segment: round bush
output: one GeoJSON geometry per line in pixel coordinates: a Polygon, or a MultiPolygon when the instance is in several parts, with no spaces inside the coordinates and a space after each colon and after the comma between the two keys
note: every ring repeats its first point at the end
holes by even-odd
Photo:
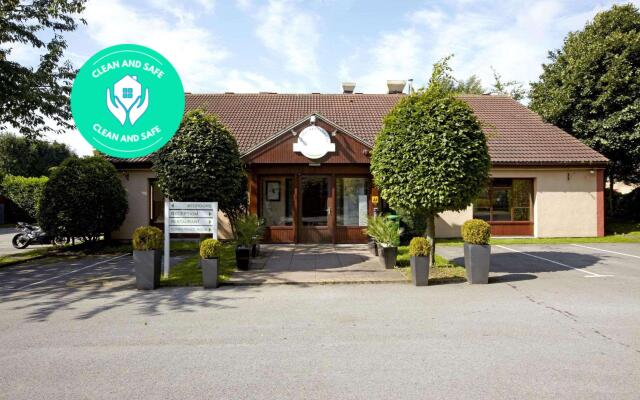
{"type": "Polygon", "coordinates": [[[119,228],[124,220],[128,209],[126,193],[122,184],[118,173],[113,165],[102,157],[95,156],[82,158],[71,157],[66,160],[58,167],[53,170],[49,179],[45,185],[40,202],[38,219],[41,226],[49,235],[81,238],[86,242],[95,242],[104,236],[108,242],[111,232],[119,228]]]}
{"type": "Polygon", "coordinates": [[[491,227],[486,221],[478,219],[472,219],[465,222],[461,228],[461,232],[464,242],[471,244],[482,245],[486,245],[489,243],[491,227]]]}
{"type": "Polygon", "coordinates": [[[201,258],[206,259],[219,258],[222,248],[222,243],[214,239],[210,238],[202,241],[200,245],[200,254],[201,258]]]}
{"type": "Polygon", "coordinates": [[[133,249],[140,251],[144,251],[160,249],[163,247],[163,232],[158,228],[150,226],[142,226],[135,230],[132,237],[133,249]]]}
{"type": "Polygon", "coordinates": [[[427,238],[423,237],[415,237],[411,239],[409,246],[409,255],[412,256],[427,257],[430,253],[430,242],[427,238]]]}

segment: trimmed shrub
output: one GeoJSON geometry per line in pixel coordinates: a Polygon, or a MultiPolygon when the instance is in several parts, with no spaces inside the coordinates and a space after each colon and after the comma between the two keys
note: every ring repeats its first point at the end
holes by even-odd
{"type": "Polygon", "coordinates": [[[6,175],[2,181],[2,194],[14,203],[28,215],[33,220],[37,219],[39,211],[40,200],[45,186],[48,180],[48,177],[29,177],[6,175]]]}
{"type": "Polygon", "coordinates": [[[82,238],[85,242],[95,242],[103,236],[108,240],[111,232],[119,228],[124,220],[128,208],[126,194],[118,174],[114,166],[104,158],[95,156],[83,158],[69,158],[52,171],[50,178],[45,186],[40,204],[39,223],[48,234],[55,236],[82,238]]]}
{"type": "Polygon", "coordinates": [[[201,258],[206,259],[211,259],[219,257],[222,249],[222,243],[214,239],[210,238],[202,241],[200,245],[200,254],[201,258]]]}
{"type": "Polygon", "coordinates": [[[464,242],[471,244],[482,245],[487,245],[489,242],[491,234],[491,227],[486,221],[478,219],[472,219],[465,222],[461,228],[461,232],[464,242]]]}
{"type": "Polygon", "coordinates": [[[424,237],[415,237],[411,239],[409,246],[409,255],[411,256],[428,257],[430,253],[430,243],[428,239],[424,237]]]}
{"type": "Polygon", "coordinates": [[[143,251],[154,250],[163,248],[163,232],[158,228],[150,226],[143,226],[138,228],[133,232],[132,239],[133,250],[143,251]]]}

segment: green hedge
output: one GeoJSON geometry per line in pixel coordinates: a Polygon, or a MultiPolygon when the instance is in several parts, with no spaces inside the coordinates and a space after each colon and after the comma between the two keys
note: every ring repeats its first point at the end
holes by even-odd
{"type": "Polygon", "coordinates": [[[1,185],[2,189],[2,194],[27,213],[28,216],[35,220],[38,218],[40,201],[45,186],[48,181],[48,177],[24,177],[20,176],[6,175],[2,181],[1,185]]]}

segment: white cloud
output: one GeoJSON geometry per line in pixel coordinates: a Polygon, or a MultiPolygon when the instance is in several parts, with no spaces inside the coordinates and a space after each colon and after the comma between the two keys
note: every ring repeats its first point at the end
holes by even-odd
{"type": "MultiPolygon", "coordinates": [[[[230,55],[227,50],[209,30],[196,25],[186,11],[173,11],[182,15],[182,18],[174,18],[170,21],[161,17],[161,12],[167,12],[164,8],[146,10],[136,9],[120,0],[109,1],[91,0],[87,5],[84,16],[87,21],[87,30],[90,36],[103,47],[124,43],[135,43],[147,46],[159,52],[169,60],[179,72],[186,91],[203,91],[216,89],[220,78],[223,74],[220,69],[222,62],[230,55]]],[[[155,4],[162,5],[162,1],[155,4]]]]}
{"type": "MultiPolygon", "coordinates": [[[[317,29],[319,22],[315,16],[298,8],[295,2],[287,0],[270,0],[268,5],[258,10],[254,15],[259,22],[256,33],[259,38],[268,49],[283,58],[285,69],[308,78],[312,81],[316,79],[319,69],[316,52],[319,44],[320,34],[317,29]]],[[[239,5],[244,8],[250,7],[242,0],[239,5]]]]}
{"type": "Polygon", "coordinates": [[[446,55],[456,54],[451,62],[456,78],[466,78],[473,74],[478,75],[487,88],[493,83],[492,65],[507,80],[518,80],[527,86],[530,81],[536,80],[542,71],[541,64],[546,61],[548,51],[562,46],[562,38],[571,30],[581,29],[604,6],[598,5],[589,10],[569,8],[572,3],[547,0],[533,2],[507,1],[500,3],[484,2],[469,4],[464,0],[447,4],[447,9],[434,6],[406,14],[408,25],[395,30],[389,30],[378,33],[368,45],[372,50],[365,52],[360,52],[356,58],[342,64],[338,71],[339,77],[357,70],[361,73],[353,77],[360,90],[380,93],[385,90],[384,82],[388,79],[399,79],[416,78],[417,85],[425,84],[430,74],[432,64],[446,55]]]}

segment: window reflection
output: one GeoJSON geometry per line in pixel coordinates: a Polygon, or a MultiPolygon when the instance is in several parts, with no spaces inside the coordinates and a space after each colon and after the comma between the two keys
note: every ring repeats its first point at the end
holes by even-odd
{"type": "Polygon", "coordinates": [[[336,179],[336,221],[338,226],[367,226],[368,206],[369,179],[358,177],[340,177],[336,179]]]}
{"type": "Polygon", "coordinates": [[[293,178],[289,177],[270,177],[262,179],[262,216],[267,226],[290,226],[293,224],[292,211],[293,185],[293,178]]]}
{"type": "Polygon", "coordinates": [[[481,192],[473,205],[473,217],[487,221],[531,221],[531,209],[533,201],[533,179],[510,179],[500,178],[498,179],[492,179],[489,187],[481,192]]]}

